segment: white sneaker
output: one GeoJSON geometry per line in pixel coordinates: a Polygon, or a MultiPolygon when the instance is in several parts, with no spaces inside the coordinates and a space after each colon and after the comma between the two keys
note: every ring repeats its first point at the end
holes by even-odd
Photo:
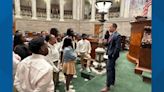
{"type": "Polygon", "coordinates": [[[74,86],[73,85],[69,85],[69,87],[71,90],[74,86]]]}
{"type": "Polygon", "coordinates": [[[73,78],[77,78],[77,75],[74,75],[73,78]]]}
{"type": "Polygon", "coordinates": [[[87,82],[88,80],[89,79],[85,79],[83,80],[87,82]]]}
{"type": "Polygon", "coordinates": [[[90,68],[86,68],[87,72],[91,72],[90,68]]]}

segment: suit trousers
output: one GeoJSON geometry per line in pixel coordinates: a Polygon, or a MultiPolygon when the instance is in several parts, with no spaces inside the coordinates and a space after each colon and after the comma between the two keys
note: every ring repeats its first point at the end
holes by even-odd
{"type": "Polygon", "coordinates": [[[110,57],[110,59],[108,56],[107,67],[106,65],[107,74],[107,78],[106,83],[107,87],[110,87],[110,85],[114,85],[115,83],[115,65],[117,58],[110,57]]]}

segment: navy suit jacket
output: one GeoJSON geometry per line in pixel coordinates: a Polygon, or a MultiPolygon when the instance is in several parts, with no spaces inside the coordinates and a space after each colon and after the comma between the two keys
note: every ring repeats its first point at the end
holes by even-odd
{"type": "Polygon", "coordinates": [[[110,41],[109,39],[107,52],[109,58],[118,58],[119,57],[119,53],[121,48],[121,36],[117,31],[115,32],[110,36],[112,37],[109,37],[110,41]]]}

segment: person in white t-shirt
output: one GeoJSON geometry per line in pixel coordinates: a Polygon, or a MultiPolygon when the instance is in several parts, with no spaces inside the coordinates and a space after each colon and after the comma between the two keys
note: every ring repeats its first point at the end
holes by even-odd
{"type": "MultiPolygon", "coordinates": [[[[86,60],[87,58],[87,63],[86,70],[89,72],[91,72],[90,68],[91,58],[90,54],[91,52],[91,45],[89,41],[87,39],[87,35],[86,34],[82,34],[82,39],[79,41],[78,41],[76,50],[78,54],[79,55],[85,58],[86,60]]],[[[82,69],[84,69],[84,65],[82,63],[82,69]]],[[[83,61],[82,60],[82,62],[83,62],[83,61]]]]}

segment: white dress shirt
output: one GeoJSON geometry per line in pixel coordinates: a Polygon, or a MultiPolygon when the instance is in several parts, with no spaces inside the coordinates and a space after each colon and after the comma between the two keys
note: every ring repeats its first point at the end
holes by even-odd
{"type": "Polygon", "coordinates": [[[80,39],[82,40],[78,41],[76,51],[79,53],[89,53],[87,54],[91,53],[91,45],[89,41],[87,40],[80,39]]]}
{"type": "Polygon", "coordinates": [[[60,71],[56,68],[59,66],[55,66],[54,63],[55,62],[59,61],[58,62],[59,64],[60,57],[59,50],[60,48],[58,44],[51,45],[50,43],[46,43],[48,44],[48,55],[46,56],[46,60],[52,65],[54,72],[60,71]]]}
{"type": "Polygon", "coordinates": [[[45,60],[45,56],[37,54],[32,54],[32,55],[27,57],[27,58],[24,59],[18,64],[16,73],[14,82],[14,86],[17,88],[18,92],[54,92],[53,74],[52,70],[52,66],[45,60]]]}
{"type": "Polygon", "coordinates": [[[21,57],[13,52],[13,79],[14,79],[17,67],[18,63],[21,61],[21,57]]]}

